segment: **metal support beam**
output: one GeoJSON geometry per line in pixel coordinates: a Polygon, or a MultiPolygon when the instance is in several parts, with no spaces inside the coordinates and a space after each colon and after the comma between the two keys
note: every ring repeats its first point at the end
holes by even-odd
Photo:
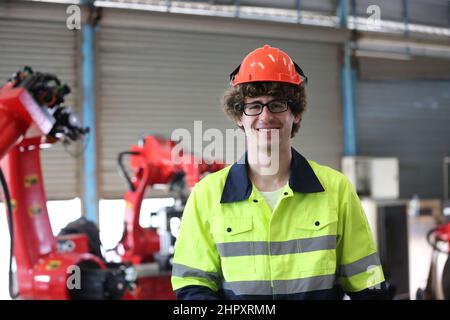
{"type": "MultiPolygon", "coordinates": [[[[349,38],[344,45],[344,50],[343,63],[341,73],[341,90],[343,110],[343,133],[344,155],[349,156],[357,155],[356,121],[355,110],[355,86],[356,72],[352,69],[351,58],[351,41],[349,38]]],[[[348,0],[339,0],[338,14],[339,18],[340,28],[348,28],[348,0]]],[[[352,14],[354,14],[354,4],[352,0],[352,14]]]]}
{"type": "Polygon", "coordinates": [[[447,11],[447,19],[448,27],[450,27],[450,1],[447,2],[447,8],[448,6],[447,11]]]}
{"type": "Polygon", "coordinates": [[[405,36],[408,36],[409,34],[408,25],[409,21],[408,6],[408,0],[403,0],[402,2],[403,16],[404,32],[405,36]]]}
{"type": "Polygon", "coordinates": [[[353,29],[357,30],[356,21],[357,14],[356,9],[356,0],[350,0],[350,12],[352,17],[353,23],[353,29]]]}
{"type": "Polygon", "coordinates": [[[351,5],[350,3],[351,9],[350,7],[351,13],[351,14],[355,20],[357,14],[356,9],[356,0],[351,0],[351,5]]]}
{"type": "Polygon", "coordinates": [[[351,60],[351,51],[350,42],[347,42],[344,46],[344,53],[343,64],[341,74],[341,85],[343,112],[343,133],[344,155],[347,156],[352,156],[357,155],[357,134],[355,98],[356,96],[356,71],[352,69],[351,60]]]}
{"type": "Polygon", "coordinates": [[[347,28],[348,22],[348,18],[347,20],[348,14],[348,5],[347,1],[349,0],[339,0],[338,7],[338,11],[339,23],[341,28],[347,28]]]}
{"type": "Polygon", "coordinates": [[[236,0],[234,1],[235,3],[235,17],[239,17],[240,15],[240,0],[236,0]]]}
{"type": "Polygon", "coordinates": [[[300,23],[301,23],[301,0],[296,0],[297,17],[297,22],[300,23]]]}
{"type": "MultiPolygon", "coordinates": [[[[83,121],[84,125],[89,127],[90,131],[84,155],[84,190],[83,205],[85,212],[85,218],[98,224],[99,220],[98,205],[97,159],[96,134],[96,110],[95,106],[96,102],[95,73],[95,52],[94,48],[95,40],[95,25],[90,21],[87,18],[82,27],[82,80],[83,102],[83,121]]],[[[92,10],[92,1],[83,1],[83,5],[89,6],[89,10],[92,10]]]]}

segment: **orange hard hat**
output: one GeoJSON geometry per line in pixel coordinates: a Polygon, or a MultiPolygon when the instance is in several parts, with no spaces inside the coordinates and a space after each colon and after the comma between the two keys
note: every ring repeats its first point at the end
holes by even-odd
{"type": "Polygon", "coordinates": [[[307,83],[307,78],[300,67],[283,51],[277,48],[265,45],[261,48],[257,48],[246,56],[241,63],[230,75],[230,81],[233,86],[244,83],[261,81],[282,82],[298,85],[302,83],[307,83]]]}

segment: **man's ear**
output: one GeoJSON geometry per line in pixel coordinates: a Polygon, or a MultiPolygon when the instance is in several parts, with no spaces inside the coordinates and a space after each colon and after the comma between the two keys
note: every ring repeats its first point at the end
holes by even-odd
{"type": "Polygon", "coordinates": [[[296,124],[300,124],[302,120],[302,116],[300,115],[296,115],[294,118],[294,123],[296,124]]]}
{"type": "Polygon", "coordinates": [[[238,118],[236,118],[236,123],[239,127],[243,127],[243,125],[241,119],[242,116],[238,118]]]}

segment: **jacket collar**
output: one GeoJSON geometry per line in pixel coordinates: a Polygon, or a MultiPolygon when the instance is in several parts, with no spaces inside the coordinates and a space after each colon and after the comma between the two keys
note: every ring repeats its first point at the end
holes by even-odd
{"type": "MultiPolygon", "coordinates": [[[[245,200],[250,197],[252,190],[252,184],[248,175],[248,168],[247,151],[240,160],[232,165],[230,169],[222,192],[221,203],[230,203],[245,200]]],[[[306,159],[294,149],[292,147],[291,171],[289,179],[289,186],[294,192],[305,193],[313,193],[322,192],[325,190],[306,159]]]]}

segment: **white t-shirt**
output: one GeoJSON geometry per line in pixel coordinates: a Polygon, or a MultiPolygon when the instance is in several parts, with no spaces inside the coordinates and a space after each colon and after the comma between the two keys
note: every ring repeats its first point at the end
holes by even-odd
{"type": "Polygon", "coordinates": [[[273,211],[283,191],[285,187],[283,185],[283,187],[277,190],[269,192],[265,192],[259,191],[259,192],[264,198],[266,202],[272,210],[273,211]]]}

